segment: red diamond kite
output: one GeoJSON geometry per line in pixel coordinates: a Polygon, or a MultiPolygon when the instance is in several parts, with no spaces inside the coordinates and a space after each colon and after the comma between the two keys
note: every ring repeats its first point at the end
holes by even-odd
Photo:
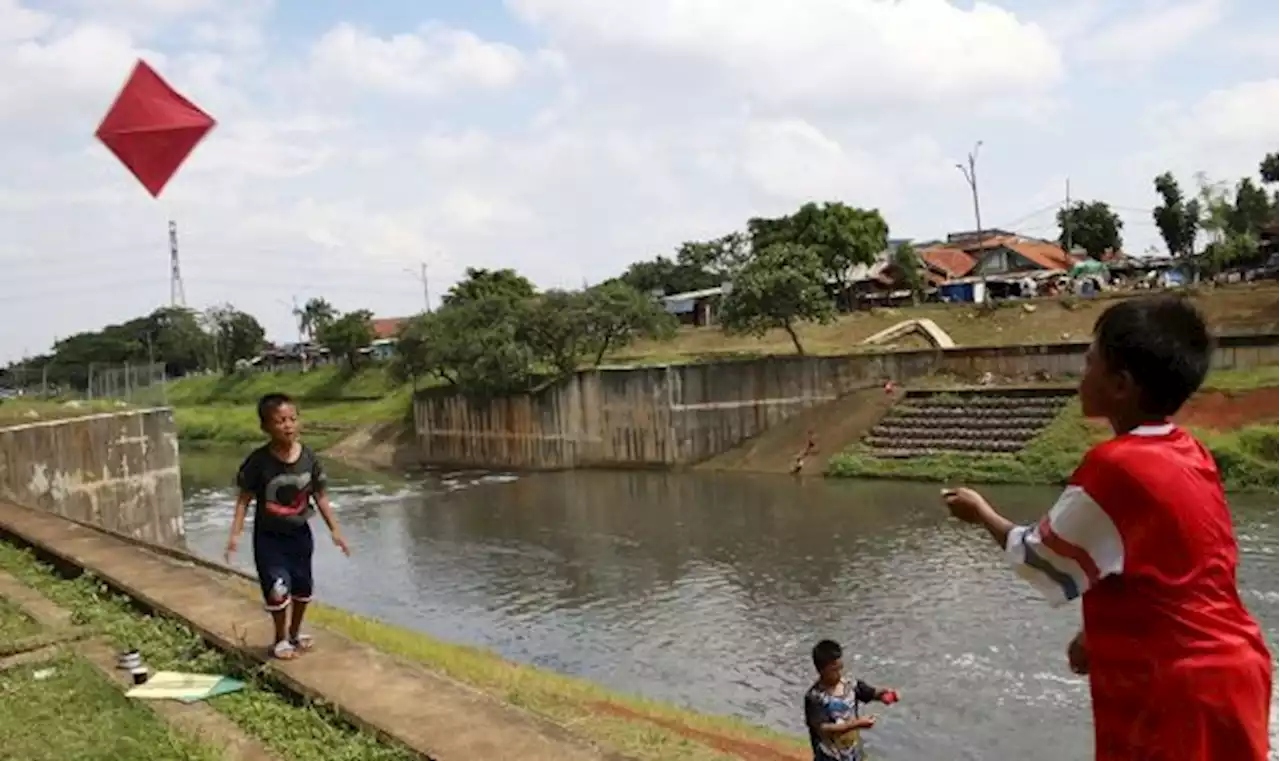
{"type": "Polygon", "coordinates": [[[214,127],[216,121],[174,90],[144,61],[139,60],[123,88],[108,111],[96,133],[96,137],[111,151],[154,197],[158,195],[201,139],[214,127]]]}

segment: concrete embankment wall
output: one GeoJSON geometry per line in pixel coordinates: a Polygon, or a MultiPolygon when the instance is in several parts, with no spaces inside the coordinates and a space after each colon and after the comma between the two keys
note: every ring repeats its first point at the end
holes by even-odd
{"type": "Polygon", "coordinates": [[[75,520],[155,544],[179,547],[183,542],[183,511],[177,435],[171,409],[164,408],[90,415],[76,418],[30,423],[0,428],[0,499],[75,520]]]}
{"type": "MultiPolygon", "coordinates": [[[[974,382],[989,372],[1005,379],[1065,379],[1079,375],[1088,343],[1059,344],[872,353],[823,357],[783,357],[661,367],[584,371],[539,393],[481,400],[433,389],[415,399],[415,427],[420,459],[427,464],[546,469],[581,467],[667,467],[695,463],[723,452],[801,411],[890,379],[902,384],[936,373],[974,382]]],[[[1214,359],[1214,369],[1248,369],[1277,363],[1277,335],[1221,337],[1214,359]]]]}

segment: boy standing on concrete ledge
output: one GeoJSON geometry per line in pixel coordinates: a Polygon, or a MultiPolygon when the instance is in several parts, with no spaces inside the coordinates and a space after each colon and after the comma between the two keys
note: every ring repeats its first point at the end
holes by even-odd
{"type": "Polygon", "coordinates": [[[1109,307],[1098,319],[1078,393],[1085,416],[1107,419],[1116,437],[1090,449],[1047,516],[1035,525],[1017,526],[1002,516],[980,495],[969,489],[946,490],[943,498],[954,517],[985,527],[1020,572],[1055,605],[1083,597],[1083,630],[1068,647],[1068,662],[1075,673],[1089,674],[1097,761],[1267,761],[1273,665],[1259,627],[1239,598],[1236,577],[1238,548],[1215,459],[1198,440],[1169,421],[1206,378],[1213,347],[1207,326],[1196,308],[1186,299],[1164,296],[1126,300],[1109,307]]]}
{"type": "Polygon", "coordinates": [[[346,556],[351,553],[336,523],[327,495],[325,474],[315,453],[299,441],[298,413],[291,399],[283,393],[263,395],[257,407],[261,428],[270,440],[252,452],[241,465],[237,475],[239,494],[225,556],[228,564],[236,551],[250,501],[254,502],[253,541],[254,561],[265,603],[274,623],[274,643],[270,651],[273,656],[286,661],[311,648],[311,638],[301,633],[301,625],[313,593],[312,566],[313,538],[309,523],[315,505],[330,531],[334,543],[346,556]]]}

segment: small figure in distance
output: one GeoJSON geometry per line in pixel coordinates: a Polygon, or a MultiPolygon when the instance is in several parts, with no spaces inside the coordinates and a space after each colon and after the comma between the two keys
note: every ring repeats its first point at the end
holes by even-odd
{"type": "Polygon", "coordinates": [[[807,433],[806,447],[795,457],[791,471],[791,475],[799,475],[808,457],[818,452],[815,433],[811,428],[807,433]]]}
{"type": "Polygon", "coordinates": [[[855,680],[851,685],[844,677],[841,645],[831,640],[822,640],[813,647],[812,654],[813,663],[818,675],[817,680],[804,695],[805,717],[815,761],[861,761],[864,757],[860,731],[876,726],[875,716],[859,716],[859,704],[877,701],[886,704],[897,702],[898,696],[894,690],[874,687],[861,680],[855,680]]]}
{"type": "Polygon", "coordinates": [[[1267,761],[1273,663],[1258,624],[1242,604],[1236,582],[1238,548],[1218,469],[1208,449],[1170,419],[1204,382],[1214,346],[1204,319],[1189,300],[1172,296],[1134,297],[1108,307],[1097,321],[1078,393],[1085,416],[1107,419],[1116,436],[1088,451],[1046,517],[1032,525],[1014,525],[972,489],[945,489],[942,497],[954,517],[984,527],[1018,571],[1055,605],[1082,598],[1083,628],[1067,648],[1070,669],[1089,676],[1095,731],[1096,761],[1267,761]]]}

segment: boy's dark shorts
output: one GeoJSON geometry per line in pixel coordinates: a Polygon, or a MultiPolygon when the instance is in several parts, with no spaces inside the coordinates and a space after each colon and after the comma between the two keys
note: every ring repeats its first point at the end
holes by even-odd
{"type": "Polygon", "coordinates": [[[265,532],[255,532],[253,539],[254,560],[266,610],[279,611],[288,607],[292,601],[310,602],[313,592],[312,569],[312,558],[314,547],[313,536],[308,526],[301,531],[285,533],[265,532]]]}

